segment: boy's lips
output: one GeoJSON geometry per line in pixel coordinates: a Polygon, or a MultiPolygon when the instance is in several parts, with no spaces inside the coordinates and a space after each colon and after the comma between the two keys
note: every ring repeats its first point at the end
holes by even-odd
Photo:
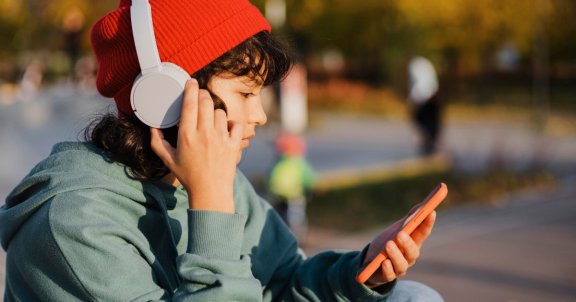
{"type": "Polygon", "coordinates": [[[248,147],[250,143],[250,139],[254,138],[255,136],[255,134],[250,134],[250,135],[243,137],[242,142],[242,147],[244,148],[248,147]]]}

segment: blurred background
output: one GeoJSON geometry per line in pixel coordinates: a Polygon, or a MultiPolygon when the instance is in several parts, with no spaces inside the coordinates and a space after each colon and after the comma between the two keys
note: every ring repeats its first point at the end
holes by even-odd
{"type": "MultiPolygon", "coordinates": [[[[430,1],[408,0],[253,0],[273,25],[274,33],[291,46],[298,60],[297,66],[283,83],[264,92],[270,122],[259,133],[240,165],[262,195],[271,200],[277,199],[268,186],[270,172],[283,155],[278,146],[278,135],[288,132],[299,136],[304,144],[300,154],[315,172],[315,183],[306,190],[307,232],[301,239],[309,253],[313,253],[325,247],[361,248],[378,229],[401,216],[441,181],[448,184],[450,194],[440,211],[448,213],[462,209],[500,213],[526,196],[542,196],[541,201],[575,187],[576,163],[576,2],[571,0],[446,0],[430,1]]],[[[0,205],[18,182],[36,163],[47,155],[55,142],[82,138],[84,128],[99,112],[113,110],[113,103],[99,96],[94,85],[96,65],[90,50],[89,33],[91,25],[103,14],[117,6],[117,0],[0,0],[0,205]]],[[[575,301],[576,265],[571,259],[557,275],[549,275],[550,284],[517,276],[534,272],[520,272],[516,275],[497,274],[493,271],[461,270],[428,262],[428,273],[446,270],[462,279],[482,276],[470,283],[488,285],[492,279],[511,288],[493,301],[543,301],[544,297],[559,301],[575,301]],[[515,295],[526,290],[524,284],[539,285],[543,296],[528,292],[525,297],[515,295]]],[[[564,233],[562,250],[574,252],[576,237],[573,221],[564,233]]],[[[572,219],[576,214],[575,195],[557,210],[572,219]]],[[[456,247],[437,243],[427,253],[433,256],[443,254],[442,247],[455,251],[456,247]]],[[[568,217],[546,212],[548,221],[567,221],[568,217]]],[[[478,218],[475,232],[491,219],[478,218]]],[[[414,274],[429,282],[426,271],[414,274]]],[[[518,221],[534,221],[533,216],[521,216],[518,221]]],[[[459,291],[445,289],[444,296],[459,291]]]]}

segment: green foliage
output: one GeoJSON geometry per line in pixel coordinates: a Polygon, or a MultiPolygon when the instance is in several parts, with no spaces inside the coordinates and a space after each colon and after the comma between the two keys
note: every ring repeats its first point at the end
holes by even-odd
{"type": "Polygon", "coordinates": [[[404,215],[410,208],[423,199],[437,184],[445,179],[444,175],[425,175],[410,179],[395,180],[382,183],[365,184],[354,188],[330,191],[315,194],[307,209],[310,226],[338,229],[344,231],[355,231],[385,224],[404,215]]]}
{"type": "Polygon", "coordinates": [[[315,194],[307,209],[310,225],[315,227],[336,229],[340,231],[350,232],[379,227],[390,223],[402,217],[412,207],[425,198],[432,189],[440,182],[445,182],[450,190],[448,196],[439,209],[440,210],[472,202],[482,202],[496,205],[505,197],[515,191],[531,188],[545,188],[556,185],[556,178],[547,171],[537,170],[521,173],[511,171],[493,170],[483,175],[462,175],[451,172],[421,175],[416,177],[362,185],[358,187],[315,194]]]}
{"type": "Polygon", "coordinates": [[[425,1],[417,0],[391,0],[367,1],[323,0],[319,10],[306,10],[300,1],[288,1],[288,28],[296,38],[298,50],[310,59],[327,49],[339,48],[347,59],[349,73],[355,74],[361,71],[365,77],[376,77],[376,83],[397,81],[408,58],[418,54],[430,57],[443,72],[453,72],[457,76],[472,75],[484,72],[490,65],[495,52],[506,43],[512,42],[517,46],[524,62],[530,62],[534,53],[533,46],[546,43],[553,65],[555,60],[576,61],[576,44],[573,38],[576,32],[576,2],[569,0],[480,0],[476,1],[458,0],[425,1]]]}
{"type": "Polygon", "coordinates": [[[7,57],[15,57],[19,52],[31,50],[57,50],[63,48],[62,29],[64,20],[71,11],[79,11],[83,17],[83,51],[89,51],[89,28],[99,17],[117,7],[119,1],[115,0],[56,0],[52,1],[42,0],[0,0],[0,51],[7,57]]]}

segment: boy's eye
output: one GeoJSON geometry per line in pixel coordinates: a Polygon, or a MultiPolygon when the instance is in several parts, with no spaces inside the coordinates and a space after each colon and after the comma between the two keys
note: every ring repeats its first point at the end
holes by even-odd
{"type": "Polygon", "coordinates": [[[254,94],[252,93],[247,93],[241,92],[242,97],[247,98],[254,96],[254,94]]]}

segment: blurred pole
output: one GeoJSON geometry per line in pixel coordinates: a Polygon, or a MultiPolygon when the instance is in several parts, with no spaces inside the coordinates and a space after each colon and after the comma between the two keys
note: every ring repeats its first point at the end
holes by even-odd
{"type": "Polygon", "coordinates": [[[285,25],[286,19],[286,5],[285,0],[267,0],[265,6],[265,13],[266,17],[271,24],[275,28],[281,28],[285,25]]]}
{"type": "Polygon", "coordinates": [[[546,127],[550,104],[550,88],[549,77],[550,77],[548,40],[546,18],[543,14],[543,6],[547,0],[534,0],[535,21],[533,55],[533,97],[534,119],[537,129],[542,130],[546,127]]]}
{"type": "MultiPolygon", "coordinates": [[[[305,65],[297,61],[296,63],[282,82],[278,84],[276,91],[277,102],[279,110],[280,122],[283,130],[294,133],[300,133],[304,132],[307,126],[308,113],[307,104],[307,71],[305,65]]],[[[281,34],[285,33],[285,26],[287,18],[287,9],[285,0],[267,0],[265,6],[265,13],[266,17],[273,27],[275,32],[281,34]]]]}
{"type": "Polygon", "coordinates": [[[302,133],[306,130],[308,117],[307,102],[307,73],[304,64],[296,62],[284,80],[280,84],[280,111],[281,123],[283,130],[293,133],[302,133]]]}

